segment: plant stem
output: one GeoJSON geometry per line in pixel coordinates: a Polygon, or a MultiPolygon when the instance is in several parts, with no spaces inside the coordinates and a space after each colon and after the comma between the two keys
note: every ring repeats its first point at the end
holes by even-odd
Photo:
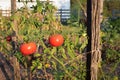
{"type": "Polygon", "coordinates": [[[73,77],[68,71],[62,62],[53,55],[51,55],[58,63],[59,61],[59,65],[60,63],[63,68],[66,74],[67,73],[73,80],[73,77]]]}

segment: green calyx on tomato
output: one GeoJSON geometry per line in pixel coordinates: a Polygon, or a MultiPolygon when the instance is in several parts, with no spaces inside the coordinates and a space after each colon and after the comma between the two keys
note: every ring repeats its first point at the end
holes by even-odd
{"type": "Polygon", "coordinates": [[[64,39],[62,35],[60,34],[53,34],[55,35],[51,35],[49,38],[49,42],[51,46],[57,47],[62,45],[64,41],[64,39]]]}
{"type": "Polygon", "coordinates": [[[28,42],[30,43],[24,43],[20,45],[20,52],[25,56],[30,55],[34,53],[35,53],[37,48],[36,43],[32,42],[28,42]]]}

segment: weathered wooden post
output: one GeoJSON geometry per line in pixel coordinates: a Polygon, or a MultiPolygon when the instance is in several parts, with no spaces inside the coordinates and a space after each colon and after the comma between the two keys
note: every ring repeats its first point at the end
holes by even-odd
{"type": "Polygon", "coordinates": [[[87,52],[91,52],[87,54],[87,65],[86,63],[87,71],[87,75],[86,80],[99,80],[97,79],[98,75],[97,77],[98,72],[98,68],[100,64],[101,59],[100,44],[100,28],[101,18],[101,14],[102,8],[101,10],[102,5],[101,5],[103,2],[103,0],[87,0],[87,24],[88,22],[87,27],[88,25],[87,29],[88,39],[87,52]]]}
{"type": "Polygon", "coordinates": [[[11,56],[11,60],[14,70],[14,80],[21,80],[20,69],[20,65],[16,57],[14,55],[12,58],[11,56]]]}
{"type": "Polygon", "coordinates": [[[16,0],[11,0],[11,11],[13,14],[16,10],[16,0]]]}

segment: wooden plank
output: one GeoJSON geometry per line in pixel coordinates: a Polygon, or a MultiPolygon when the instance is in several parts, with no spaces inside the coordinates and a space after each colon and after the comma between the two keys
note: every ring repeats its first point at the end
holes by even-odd
{"type": "Polygon", "coordinates": [[[20,67],[19,62],[18,62],[16,57],[14,55],[11,60],[12,64],[13,62],[14,74],[14,79],[17,80],[21,80],[20,71],[20,67]]]}
{"type": "Polygon", "coordinates": [[[0,73],[1,77],[0,75],[0,80],[14,80],[14,70],[10,62],[6,59],[2,53],[0,53],[0,73]]]}
{"type": "Polygon", "coordinates": [[[0,10],[2,16],[9,16],[7,17],[11,16],[11,10],[0,10]]]}

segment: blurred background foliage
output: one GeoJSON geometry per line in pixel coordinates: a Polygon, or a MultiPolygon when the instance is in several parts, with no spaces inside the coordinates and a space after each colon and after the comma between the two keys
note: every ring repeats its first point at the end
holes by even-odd
{"type": "MultiPolygon", "coordinates": [[[[3,17],[1,15],[0,38],[0,51],[4,53],[8,56],[7,57],[12,55],[16,56],[21,64],[24,65],[26,64],[26,58],[20,54],[19,49],[19,45],[25,41],[25,42],[34,41],[36,42],[38,47],[39,47],[35,55],[33,56],[35,57],[32,63],[31,69],[33,73],[33,75],[39,77],[39,79],[43,79],[51,77],[53,77],[60,80],[63,79],[68,79],[73,77],[76,80],[85,80],[86,73],[85,60],[84,52],[86,51],[87,39],[86,28],[86,15],[85,17],[86,9],[86,1],[88,0],[71,0],[71,17],[69,21],[68,19],[68,25],[63,25],[61,24],[59,18],[57,21],[54,16],[55,15],[53,15],[56,10],[56,8],[50,4],[48,3],[43,4],[38,2],[37,5],[32,7],[33,9],[34,10],[30,11],[26,8],[22,8],[17,11],[16,12],[16,13],[9,18],[3,17]],[[60,47],[56,48],[50,46],[47,40],[48,40],[49,35],[54,34],[54,33],[58,33],[63,35],[65,39],[65,40],[64,44],[60,47]],[[17,46],[15,49],[13,46],[11,41],[10,43],[6,41],[6,36],[9,36],[10,34],[13,38],[13,40],[15,36],[17,40],[17,46]],[[17,22],[16,26],[14,26],[14,20],[18,21],[17,22]],[[14,35],[14,32],[18,34],[14,35]]],[[[120,19],[119,12],[117,16],[113,16],[113,11],[115,10],[120,11],[120,1],[118,0],[104,0],[103,20],[101,24],[101,30],[102,60],[100,68],[99,79],[100,80],[119,80],[120,78],[120,48],[120,19]]]]}

